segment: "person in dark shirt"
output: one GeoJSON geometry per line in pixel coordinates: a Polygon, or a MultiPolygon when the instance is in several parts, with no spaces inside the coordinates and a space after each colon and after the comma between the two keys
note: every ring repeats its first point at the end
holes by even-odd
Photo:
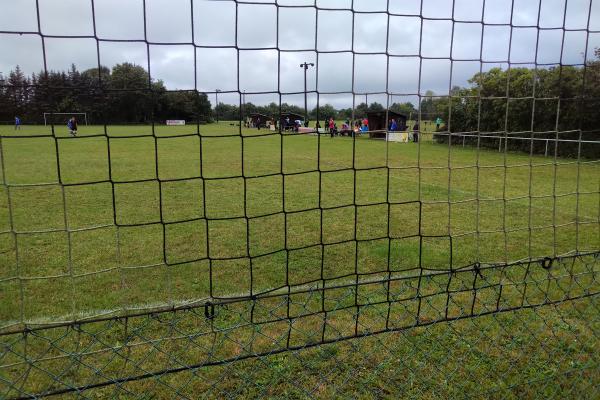
{"type": "Polygon", "coordinates": [[[417,143],[419,139],[419,125],[417,122],[413,127],[413,142],[417,143]]]}
{"type": "Polygon", "coordinates": [[[72,136],[76,136],[77,134],[77,130],[78,126],[75,117],[71,117],[68,121],[67,124],[68,130],[69,128],[69,132],[72,136]]]}

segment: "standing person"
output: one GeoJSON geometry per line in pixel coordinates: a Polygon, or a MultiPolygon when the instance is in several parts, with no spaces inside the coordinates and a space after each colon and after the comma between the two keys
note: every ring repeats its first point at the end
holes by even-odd
{"type": "Polygon", "coordinates": [[[334,133],[333,131],[335,124],[333,119],[332,116],[329,120],[329,129],[332,136],[333,138],[334,133]]]}
{"type": "Polygon", "coordinates": [[[68,130],[69,128],[69,132],[72,136],[76,136],[77,134],[77,130],[78,126],[75,117],[71,117],[68,121],[67,124],[68,130]]]}
{"type": "Polygon", "coordinates": [[[417,143],[419,139],[419,125],[417,122],[413,127],[413,142],[417,143]]]}
{"type": "Polygon", "coordinates": [[[17,116],[15,116],[15,130],[20,130],[21,126],[21,121],[19,117],[17,116]]]}
{"type": "Polygon", "coordinates": [[[440,126],[443,121],[439,116],[436,119],[435,124],[436,122],[436,130],[437,132],[440,128],[440,126]]]}
{"type": "Polygon", "coordinates": [[[261,130],[260,129],[261,120],[259,116],[258,118],[257,116],[256,121],[257,130],[261,130]]]}
{"type": "Polygon", "coordinates": [[[389,129],[389,131],[397,131],[398,129],[397,123],[395,119],[393,118],[392,117],[389,129]]]}

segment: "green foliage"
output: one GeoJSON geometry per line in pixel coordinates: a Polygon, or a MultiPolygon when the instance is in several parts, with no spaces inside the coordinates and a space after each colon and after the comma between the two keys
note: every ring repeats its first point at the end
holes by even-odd
{"type": "Polygon", "coordinates": [[[206,94],[195,92],[168,92],[162,82],[151,79],[143,67],[129,63],[116,64],[111,70],[104,66],[79,72],[73,64],[68,72],[48,71],[26,77],[18,66],[10,72],[5,86],[0,89],[0,120],[9,121],[17,114],[26,123],[42,123],[44,112],[86,112],[90,121],[110,123],[145,123],[167,119],[210,120],[211,106],[206,94]]]}
{"type": "Polygon", "coordinates": [[[416,109],[414,105],[410,102],[406,102],[404,103],[394,103],[390,106],[390,110],[398,113],[403,114],[410,118],[412,116],[416,116],[418,111],[416,109]]]}
{"type": "MultiPolygon", "coordinates": [[[[600,145],[584,141],[600,141],[600,115],[597,111],[600,104],[600,49],[595,49],[596,60],[588,62],[585,68],[566,66],[533,69],[512,67],[509,71],[496,68],[477,74],[469,80],[471,88],[454,90],[450,101],[452,114],[449,125],[439,130],[452,132],[451,144],[467,144],[496,149],[505,147],[510,151],[519,151],[570,157],[600,158],[600,145]],[[502,140],[496,136],[504,136],[505,131],[509,137],[514,136],[541,139],[533,141],[516,139],[502,140]],[[482,133],[480,139],[463,135],[478,131],[482,133]],[[585,143],[579,144],[580,137],[585,143]]],[[[438,114],[448,114],[448,99],[442,98],[435,99],[427,98],[422,101],[422,107],[434,108],[438,114]]],[[[448,143],[448,134],[439,134],[434,137],[438,143],[448,143]]]]}

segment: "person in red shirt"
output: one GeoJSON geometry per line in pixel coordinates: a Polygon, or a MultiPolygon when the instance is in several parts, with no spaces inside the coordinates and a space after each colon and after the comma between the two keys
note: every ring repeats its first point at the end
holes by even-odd
{"type": "Polygon", "coordinates": [[[335,124],[333,118],[330,118],[329,123],[329,129],[331,137],[333,137],[335,133],[334,134],[334,130],[335,124]]]}

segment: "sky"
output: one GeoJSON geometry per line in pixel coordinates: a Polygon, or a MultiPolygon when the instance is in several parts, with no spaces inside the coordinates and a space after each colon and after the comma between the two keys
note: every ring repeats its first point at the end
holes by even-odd
{"type": "MultiPolygon", "coordinates": [[[[218,88],[220,102],[240,104],[240,92],[247,91],[246,100],[260,105],[279,100],[278,93],[257,94],[261,92],[281,92],[281,102],[303,105],[304,75],[299,63],[306,62],[317,64],[307,70],[307,87],[310,92],[319,91],[319,103],[345,107],[365,101],[384,104],[416,100],[415,95],[430,90],[440,95],[447,94],[452,86],[468,86],[468,80],[474,73],[508,65],[533,67],[537,64],[580,64],[593,57],[593,49],[600,46],[600,0],[388,0],[372,0],[253,0],[252,4],[229,0],[146,0],[146,10],[142,0],[38,0],[38,10],[35,0],[0,0],[0,72],[6,74],[18,64],[27,75],[44,69],[44,58],[48,70],[66,70],[73,62],[79,70],[97,67],[98,63],[110,67],[118,63],[131,62],[150,69],[152,78],[162,80],[168,89],[195,89],[208,92],[211,100],[218,88]]],[[[316,105],[317,93],[309,93],[309,107],[316,105]]]]}

